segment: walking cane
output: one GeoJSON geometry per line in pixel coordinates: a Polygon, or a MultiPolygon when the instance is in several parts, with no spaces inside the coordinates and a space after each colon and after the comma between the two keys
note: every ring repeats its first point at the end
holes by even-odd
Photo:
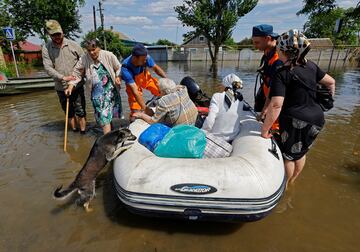
{"type": "Polygon", "coordinates": [[[64,152],[66,152],[67,146],[67,135],[68,125],[68,121],[69,105],[69,97],[67,97],[66,104],[66,111],[65,126],[64,141],[64,152]]]}

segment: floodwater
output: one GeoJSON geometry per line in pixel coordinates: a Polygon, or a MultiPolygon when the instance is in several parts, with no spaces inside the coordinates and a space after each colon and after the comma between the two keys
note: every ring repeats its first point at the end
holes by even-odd
{"type": "MultiPolygon", "coordinates": [[[[308,156],[307,163],[295,186],[289,189],[275,210],[266,218],[258,222],[238,224],[192,222],[140,217],[132,214],[122,207],[114,192],[112,185],[112,168],[110,164],[97,180],[97,196],[92,202],[93,212],[85,213],[83,209],[72,204],[60,205],[52,199],[51,194],[58,185],[70,183],[82,166],[96,137],[100,131],[95,127],[90,102],[88,102],[88,119],[90,123],[90,130],[84,137],[78,133],[69,132],[68,153],[63,153],[63,123],[64,115],[60,108],[55,91],[48,91],[8,97],[0,97],[0,251],[202,251],[358,251],[360,244],[359,234],[360,224],[360,69],[337,69],[336,107],[326,114],[326,126],[308,156]]],[[[244,80],[244,95],[251,103],[255,78],[254,65],[226,62],[219,70],[219,76],[214,79],[203,62],[192,62],[191,64],[173,63],[162,65],[170,77],[178,81],[187,74],[193,76],[208,94],[215,92],[220,79],[228,73],[235,72],[244,80]]],[[[123,93],[123,102],[126,107],[126,97],[123,93]]]]}

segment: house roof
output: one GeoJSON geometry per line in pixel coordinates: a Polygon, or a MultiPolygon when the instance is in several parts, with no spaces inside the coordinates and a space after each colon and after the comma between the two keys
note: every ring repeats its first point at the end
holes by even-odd
{"type": "Polygon", "coordinates": [[[113,31],[113,33],[117,35],[121,40],[132,41],[136,41],[125,34],[121,32],[117,31],[113,31]]]}
{"type": "Polygon", "coordinates": [[[37,52],[41,51],[41,46],[36,44],[34,44],[28,41],[23,41],[25,42],[19,42],[20,50],[26,52],[37,52]]]}
{"type": "Polygon", "coordinates": [[[148,43],[137,41],[133,38],[131,38],[125,34],[121,32],[117,31],[114,31],[112,30],[113,33],[118,36],[125,46],[126,46],[130,47],[135,45],[139,43],[141,44],[148,45],[149,45],[148,43]]]}
{"type": "Polygon", "coordinates": [[[191,41],[198,37],[203,36],[204,35],[199,34],[201,35],[194,35],[190,37],[185,41],[184,41],[182,45],[186,45],[187,44],[191,41]]]}
{"type": "Polygon", "coordinates": [[[146,45],[144,46],[148,49],[165,49],[169,47],[170,47],[172,46],[162,45],[146,45]]]}
{"type": "Polygon", "coordinates": [[[310,38],[308,39],[311,45],[311,48],[329,48],[333,47],[333,44],[330,38],[310,38]]]}

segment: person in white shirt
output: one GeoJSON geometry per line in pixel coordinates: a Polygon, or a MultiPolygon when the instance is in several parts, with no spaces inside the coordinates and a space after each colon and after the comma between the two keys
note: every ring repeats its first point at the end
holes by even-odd
{"type": "Polygon", "coordinates": [[[223,79],[222,83],[225,88],[223,92],[219,93],[216,93],[212,96],[209,108],[209,113],[202,127],[202,129],[213,134],[213,135],[224,138],[227,142],[231,142],[237,136],[240,131],[240,114],[243,108],[242,96],[235,90],[242,88],[242,81],[237,75],[233,74],[229,74],[223,79]]]}

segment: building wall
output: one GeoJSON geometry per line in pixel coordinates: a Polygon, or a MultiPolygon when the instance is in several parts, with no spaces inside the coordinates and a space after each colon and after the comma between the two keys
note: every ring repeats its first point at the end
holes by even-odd
{"type": "Polygon", "coordinates": [[[195,46],[198,47],[207,47],[207,40],[204,36],[198,36],[188,42],[182,46],[182,47],[186,48],[195,46]],[[202,37],[203,39],[204,40],[199,39],[202,37]]]}
{"type": "MultiPolygon", "coordinates": [[[[15,52],[15,56],[17,61],[23,61],[27,63],[30,63],[35,60],[40,60],[42,59],[42,55],[41,52],[15,52]]],[[[6,62],[13,62],[13,59],[12,54],[5,54],[4,57],[6,62]]]]}
{"type": "Polygon", "coordinates": [[[148,48],[149,55],[153,58],[155,62],[164,62],[168,61],[168,50],[165,48],[152,49],[148,48]]]}

